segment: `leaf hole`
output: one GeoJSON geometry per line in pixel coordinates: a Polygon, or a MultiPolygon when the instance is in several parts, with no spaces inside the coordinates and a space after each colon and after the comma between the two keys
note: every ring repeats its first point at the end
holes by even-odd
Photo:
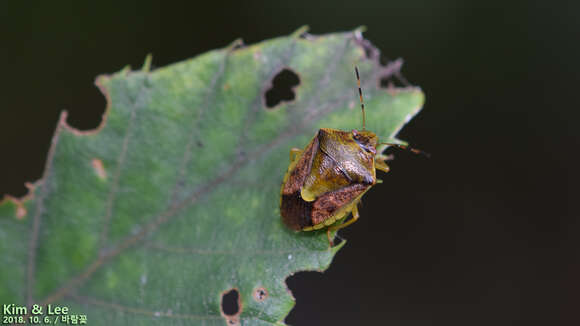
{"type": "Polygon", "coordinates": [[[271,83],[272,87],[265,92],[265,99],[266,107],[271,109],[276,106],[282,102],[289,102],[295,99],[295,93],[294,88],[300,84],[300,80],[298,75],[290,69],[286,68],[276,74],[273,79],[271,83]]]}
{"type": "Polygon", "coordinates": [[[255,290],[253,296],[256,301],[261,302],[265,300],[268,296],[268,292],[265,288],[261,287],[255,290]]]}
{"type": "Polygon", "coordinates": [[[389,58],[385,56],[385,55],[381,53],[379,57],[379,63],[382,67],[386,67],[389,63],[391,60],[387,59],[389,58]]]}
{"type": "Polygon", "coordinates": [[[233,316],[239,313],[240,308],[239,301],[239,292],[234,288],[227,292],[222,295],[222,303],[221,301],[222,312],[227,316],[233,316]]]}
{"type": "MultiPolygon", "coordinates": [[[[106,107],[111,106],[105,89],[99,86],[99,89],[92,87],[88,88],[84,88],[77,85],[72,85],[66,89],[75,90],[67,93],[64,97],[57,93],[55,97],[66,98],[66,101],[61,104],[69,109],[66,123],[70,129],[83,133],[93,133],[102,128],[105,122],[107,111],[106,107]]],[[[88,82],[94,82],[94,76],[90,75],[83,78],[88,82]]],[[[76,84],[83,85],[85,81],[76,84]]],[[[67,79],[67,76],[62,77],[67,79]]]]}
{"type": "Polygon", "coordinates": [[[385,57],[381,56],[381,59],[384,60],[384,65],[382,61],[381,63],[383,72],[381,77],[379,86],[382,88],[391,89],[401,87],[406,87],[411,85],[407,80],[401,73],[401,69],[403,64],[403,60],[399,58],[395,60],[390,61],[385,57]]]}
{"type": "Polygon", "coordinates": [[[394,76],[384,77],[380,79],[380,88],[389,89],[404,87],[408,86],[409,84],[405,78],[399,75],[398,76],[394,76]]]}

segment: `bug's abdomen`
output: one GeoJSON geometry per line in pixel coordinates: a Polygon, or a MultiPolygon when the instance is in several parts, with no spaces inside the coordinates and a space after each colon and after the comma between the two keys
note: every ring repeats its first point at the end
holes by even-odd
{"type": "Polygon", "coordinates": [[[300,190],[289,195],[285,194],[282,195],[280,211],[284,224],[288,227],[295,230],[301,230],[306,227],[312,226],[312,219],[311,217],[313,202],[308,202],[303,200],[300,194],[300,190]]]}

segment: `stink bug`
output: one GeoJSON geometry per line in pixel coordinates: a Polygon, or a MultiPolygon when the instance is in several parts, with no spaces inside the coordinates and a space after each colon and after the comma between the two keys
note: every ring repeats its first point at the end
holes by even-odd
{"type": "Polygon", "coordinates": [[[331,245],[330,232],[343,228],[355,222],[359,217],[357,206],[364,194],[377,183],[376,174],[376,168],[387,173],[389,168],[386,162],[390,157],[376,152],[377,145],[383,144],[410,150],[415,153],[427,154],[419,150],[398,144],[380,143],[376,134],[365,129],[366,116],[358,69],[356,66],[355,71],[360,99],[362,116],[362,131],[344,131],[336,129],[325,128],[319,129],[310,142],[303,150],[296,148],[290,150],[290,163],[282,184],[280,198],[280,210],[283,223],[291,229],[299,231],[309,231],[321,229],[327,226],[327,237],[331,245]],[[352,213],[352,218],[347,221],[343,219],[352,213]]]}

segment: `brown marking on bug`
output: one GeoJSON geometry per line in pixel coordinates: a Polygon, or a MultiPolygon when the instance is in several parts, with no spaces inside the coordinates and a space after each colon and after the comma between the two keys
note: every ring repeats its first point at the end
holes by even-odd
{"type": "Polygon", "coordinates": [[[97,158],[95,158],[91,160],[92,166],[95,171],[95,172],[100,179],[104,180],[107,178],[107,174],[103,164],[101,160],[97,158]]]}
{"type": "Polygon", "coordinates": [[[264,287],[260,287],[256,289],[255,289],[253,293],[253,295],[254,299],[258,302],[263,302],[268,296],[268,292],[264,287]]]}
{"type": "Polygon", "coordinates": [[[312,226],[311,214],[312,210],[313,202],[308,202],[303,200],[299,190],[289,195],[282,195],[281,206],[280,210],[284,224],[289,228],[297,231],[309,226],[312,226]]]}
{"type": "Polygon", "coordinates": [[[304,151],[302,155],[296,164],[293,170],[289,174],[288,180],[284,183],[282,194],[285,195],[292,195],[297,192],[299,192],[306,178],[310,172],[310,170],[314,156],[314,155],[318,150],[319,145],[318,138],[318,133],[317,133],[304,151]]]}
{"type": "Polygon", "coordinates": [[[301,196],[301,188],[306,178],[310,174],[310,170],[315,153],[318,151],[318,142],[317,133],[302,154],[294,166],[292,171],[288,172],[287,180],[282,184],[280,210],[283,223],[289,228],[295,230],[299,230],[312,225],[311,217],[312,203],[303,200],[301,196]]]}
{"type": "Polygon", "coordinates": [[[238,289],[234,287],[234,288],[221,292],[221,298],[220,311],[222,315],[226,321],[227,325],[232,326],[240,326],[240,315],[243,309],[243,306],[240,293],[238,289]],[[224,301],[224,299],[227,295],[229,299],[229,295],[236,295],[237,299],[234,303],[238,305],[234,308],[235,312],[225,311],[224,307],[224,303],[227,304],[229,303],[224,301]]]}
{"type": "Polygon", "coordinates": [[[371,186],[360,184],[354,184],[333,192],[328,193],[318,198],[314,203],[311,214],[312,223],[315,225],[322,223],[326,220],[334,215],[339,209],[352,202],[356,198],[367,190],[371,186]]]}

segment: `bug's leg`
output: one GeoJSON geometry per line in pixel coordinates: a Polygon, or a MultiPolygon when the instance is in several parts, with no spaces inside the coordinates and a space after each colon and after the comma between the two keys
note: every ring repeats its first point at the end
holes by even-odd
{"type": "Polygon", "coordinates": [[[385,145],[392,146],[396,148],[401,148],[399,149],[407,150],[416,154],[420,154],[423,155],[428,158],[430,157],[430,154],[421,150],[407,146],[407,145],[392,143],[387,143],[384,142],[376,144],[379,145],[385,145]]]}
{"type": "Polygon", "coordinates": [[[357,206],[358,202],[353,205],[352,214],[352,218],[349,220],[345,222],[338,225],[334,225],[329,228],[332,231],[338,230],[348,226],[355,222],[360,218],[357,206]]]}
{"type": "Polygon", "coordinates": [[[394,157],[391,153],[391,155],[389,155],[380,154],[375,157],[375,167],[380,170],[386,173],[389,172],[390,168],[388,166],[385,162],[394,159],[394,157]]]}
{"type": "Polygon", "coordinates": [[[387,155],[383,154],[379,154],[375,156],[375,160],[377,160],[385,162],[390,161],[394,159],[394,155],[392,154],[387,155]]]}
{"type": "Polygon", "coordinates": [[[357,202],[353,204],[352,214],[352,218],[346,222],[336,225],[334,225],[330,226],[327,230],[327,236],[331,247],[333,246],[333,242],[330,238],[330,232],[338,230],[348,226],[355,222],[360,218],[357,206],[358,204],[358,200],[357,202]]]}
{"type": "Polygon", "coordinates": [[[292,148],[290,151],[290,162],[294,162],[298,156],[302,153],[302,150],[297,148],[292,148]]]}
{"type": "Polygon", "coordinates": [[[390,168],[389,167],[385,162],[380,160],[376,160],[375,163],[375,165],[376,169],[380,170],[386,173],[389,172],[390,168]]]}

